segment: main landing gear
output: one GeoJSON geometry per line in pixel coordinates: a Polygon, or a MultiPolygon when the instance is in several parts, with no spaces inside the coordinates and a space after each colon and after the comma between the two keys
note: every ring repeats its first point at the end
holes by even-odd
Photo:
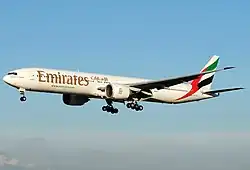
{"type": "Polygon", "coordinates": [[[143,106],[138,104],[137,102],[133,102],[131,103],[127,103],[126,107],[127,105],[127,108],[133,109],[131,110],[142,111],[143,110],[143,106]]]}
{"type": "Polygon", "coordinates": [[[120,111],[118,109],[113,107],[112,102],[112,101],[107,100],[106,99],[107,105],[102,107],[102,110],[108,112],[110,112],[112,114],[116,114],[120,111]]]}
{"type": "Polygon", "coordinates": [[[25,96],[25,89],[19,89],[20,95],[21,95],[20,100],[21,102],[25,102],[27,99],[25,96]]]}

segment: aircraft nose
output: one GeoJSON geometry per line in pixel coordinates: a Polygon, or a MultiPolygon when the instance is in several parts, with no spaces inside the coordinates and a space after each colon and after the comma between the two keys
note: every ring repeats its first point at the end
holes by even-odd
{"type": "Polygon", "coordinates": [[[3,81],[8,84],[11,84],[11,80],[9,76],[7,75],[6,74],[3,78],[3,81]]]}
{"type": "Polygon", "coordinates": [[[6,74],[3,78],[3,80],[6,84],[8,81],[8,76],[6,74]]]}

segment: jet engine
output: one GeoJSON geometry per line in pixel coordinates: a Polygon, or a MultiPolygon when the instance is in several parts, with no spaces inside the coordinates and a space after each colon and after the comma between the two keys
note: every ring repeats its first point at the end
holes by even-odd
{"type": "Polygon", "coordinates": [[[128,99],[128,98],[132,92],[129,87],[123,85],[113,84],[108,84],[105,89],[106,95],[109,98],[120,100],[128,99]]]}
{"type": "Polygon", "coordinates": [[[63,98],[62,96],[64,104],[72,106],[81,106],[88,102],[89,101],[89,97],[88,99],[87,97],[82,95],[68,94],[63,94],[63,98]]]}

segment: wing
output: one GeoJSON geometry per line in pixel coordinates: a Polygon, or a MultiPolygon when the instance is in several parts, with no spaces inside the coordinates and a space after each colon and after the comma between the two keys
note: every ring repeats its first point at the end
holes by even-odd
{"type": "Polygon", "coordinates": [[[245,88],[238,87],[236,88],[230,88],[218,90],[215,90],[203,92],[205,94],[211,95],[219,93],[228,92],[238,90],[244,89],[245,88]]]}
{"type": "Polygon", "coordinates": [[[228,70],[236,67],[226,67],[221,69],[211,71],[203,72],[195,74],[184,76],[167,79],[160,80],[156,81],[149,81],[130,84],[127,84],[131,87],[139,88],[139,89],[147,91],[147,90],[154,89],[154,88],[161,89],[175,85],[186,82],[193,80],[197,78],[206,74],[213,73],[211,72],[216,72],[226,70],[228,70]]]}

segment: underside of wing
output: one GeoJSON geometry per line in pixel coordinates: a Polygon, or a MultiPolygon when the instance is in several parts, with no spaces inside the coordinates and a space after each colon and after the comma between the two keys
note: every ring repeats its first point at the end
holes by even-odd
{"type": "Polygon", "coordinates": [[[235,67],[226,67],[221,69],[211,71],[203,72],[195,74],[184,76],[173,78],[166,79],[154,81],[149,81],[136,83],[132,84],[127,84],[131,87],[139,88],[139,89],[147,91],[148,90],[156,88],[159,89],[164,89],[164,88],[179,84],[181,83],[188,82],[195,79],[199,78],[199,77],[209,73],[221,71],[231,69],[235,67]]]}

